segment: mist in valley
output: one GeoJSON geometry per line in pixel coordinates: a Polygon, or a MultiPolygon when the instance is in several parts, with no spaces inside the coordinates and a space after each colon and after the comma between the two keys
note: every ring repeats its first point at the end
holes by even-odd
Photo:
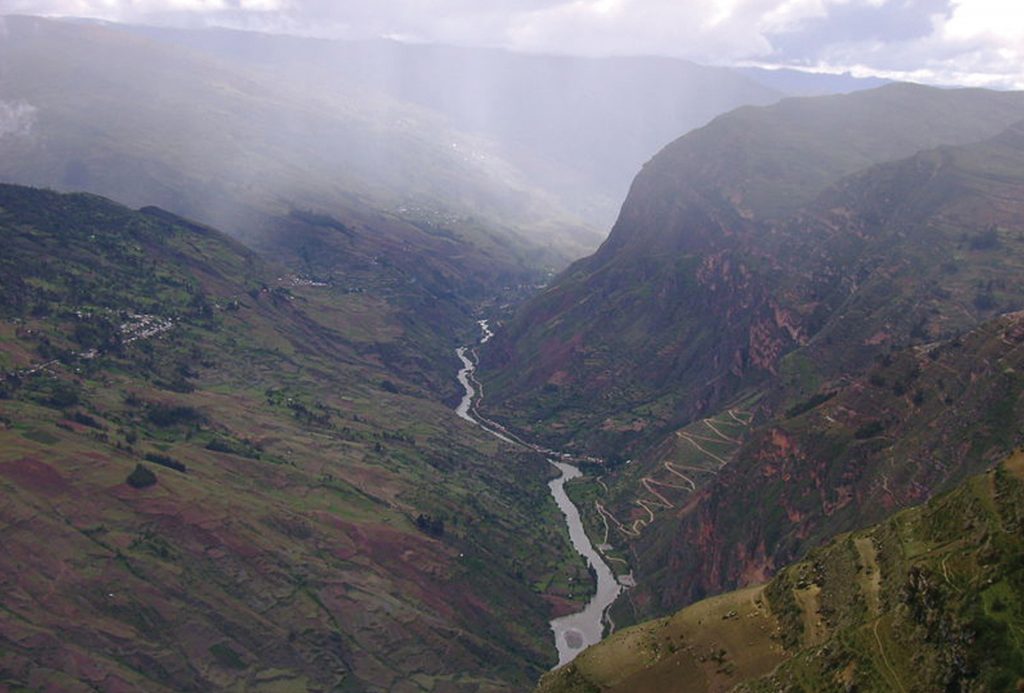
{"type": "Polygon", "coordinates": [[[0,593],[0,690],[134,690],[569,691],[776,690],[797,681],[809,690],[1021,690],[1024,674],[1021,541],[1024,298],[1024,14],[977,0],[824,0],[820,2],[569,0],[470,2],[0,0],[0,593]]]}
{"type": "MultiPolygon", "coordinates": [[[[590,58],[517,54],[502,50],[401,43],[393,40],[325,40],[212,28],[191,30],[8,16],[0,49],[1,180],[97,193],[133,206],[156,205],[227,230],[243,240],[267,248],[289,244],[281,222],[294,208],[331,215],[353,226],[366,225],[368,236],[401,236],[401,243],[422,243],[430,235],[473,246],[494,259],[502,270],[523,276],[557,269],[596,248],[611,226],[636,171],[665,144],[737,105],[774,103],[784,92],[760,82],[757,75],[667,58],[590,58]]],[[[825,90],[864,87],[855,80],[820,79],[825,90]]]]}

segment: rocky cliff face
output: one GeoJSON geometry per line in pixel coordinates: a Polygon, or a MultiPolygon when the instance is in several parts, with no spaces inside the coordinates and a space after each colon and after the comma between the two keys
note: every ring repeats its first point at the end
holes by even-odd
{"type": "Polygon", "coordinates": [[[990,322],[964,336],[905,350],[883,358],[864,375],[829,390],[827,399],[802,413],[800,404],[755,430],[715,481],[693,496],[689,503],[635,540],[633,553],[641,574],[655,576],[637,593],[649,598],[651,614],[741,585],[763,581],[781,567],[833,535],[878,521],[899,509],[918,503],[970,474],[980,472],[1020,443],[1024,418],[1024,381],[1018,371],[1024,364],[1024,313],[1012,313],[990,322]]]}
{"type": "MultiPolygon", "coordinates": [[[[685,502],[646,525],[642,533],[626,538],[642,579],[632,601],[640,613],[656,613],[735,586],[758,581],[832,535],[875,521],[902,507],[922,501],[970,473],[978,472],[1021,441],[1024,383],[1019,377],[1024,314],[992,315],[1021,307],[1024,297],[1016,280],[1024,260],[1024,226],[1021,222],[1024,142],[1018,125],[994,138],[974,145],[933,150],[847,178],[787,226],[796,256],[833,269],[775,295],[775,327],[798,346],[774,362],[777,375],[765,381],[759,423],[748,430],[744,440],[685,502]]],[[[678,451],[658,447],[649,457],[647,469],[678,460],[678,451]]],[[[623,496],[623,484],[612,473],[612,495],[623,496]]]]}
{"type": "MultiPolygon", "coordinates": [[[[574,266],[509,325],[490,354],[489,401],[492,411],[554,440],[633,459],[635,464],[606,468],[601,483],[587,487],[595,505],[588,518],[598,532],[608,520],[616,545],[630,556],[641,586],[631,593],[632,616],[660,614],[704,596],[763,579],[833,534],[865,525],[982,469],[1019,441],[1022,416],[1019,352],[1024,288],[1017,279],[1024,266],[1024,138],[1021,126],[1012,124],[977,143],[928,149],[841,177],[785,217],[774,217],[784,205],[742,204],[779,185],[779,180],[757,182],[742,172],[708,182],[651,178],[661,160],[645,168],[611,238],[595,256],[574,266]],[[655,211],[642,217],[645,198],[655,211]],[[742,195],[730,185],[745,180],[742,195]]],[[[775,140],[749,156],[766,164],[783,146],[775,140]]],[[[967,92],[945,95],[949,108],[989,95],[967,92]]],[[[686,137],[663,153],[682,151],[686,137]]],[[[912,101],[920,92],[910,88],[901,94],[912,101]]],[[[792,166],[807,165],[807,157],[796,157],[792,166]]]]}
{"type": "Polygon", "coordinates": [[[637,601],[652,612],[762,578],[831,535],[874,521],[984,467],[1018,441],[1021,424],[1021,383],[1017,377],[1022,319],[1020,312],[984,323],[991,315],[1020,307],[1024,299],[1014,279],[1024,258],[1020,173],[1024,143],[1018,126],[977,145],[928,151],[901,162],[881,166],[843,181],[793,224],[810,230],[796,256],[831,258],[835,271],[807,285],[824,298],[813,311],[795,292],[779,294],[795,342],[802,333],[810,338],[776,363],[778,376],[770,380],[762,404],[762,420],[718,475],[680,511],[651,526],[630,543],[641,574],[650,575],[651,593],[637,601]],[[977,322],[984,326],[964,335],[977,322]]]}
{"type": "MultiPolygon", "coordinates": [[[[894,281],[915,271],[920,237],[912,235],[917,222],[965,181],[954,176],[939,177],[955,189],[941,189],[929,177],[945,170],[941,152],[920,157],[901,168],[876,170],[865,180],[843,178],[871,164],[898,159],[938,144],[982,140],[1005,129],[1024,112],[1022,95],[972,91],[944,92],[903,84],[850,96],[789,100],[772,107],[740,109],[666,147],[638,176],[611,235],[595,255],[572,266],[508,324],[485,355],[483,374],[490,384],[488,406],[492,413],[555,443],[605,452],[636,451],[658,434],[715,410],[743,391],[776,376],[783,355],[808,344],[870,276],[872,290],[880,290],[885,278],[878,267],[886,263],[894,281]],[[887,262],[890,244],[899,241],[912,248],[901,267],[887,262]],[[910,186],[916,196],[909,205],[899,186],[910,186]]],[[[975,218],[964,233],[976,233],[975,218]]]]}

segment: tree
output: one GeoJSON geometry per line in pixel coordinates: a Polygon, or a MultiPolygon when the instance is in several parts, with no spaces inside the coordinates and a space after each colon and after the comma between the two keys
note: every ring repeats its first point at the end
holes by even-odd
{"type": "Polygon", "coordinates": [[[147,467],[139,463],[132,472],[126,479],[126,483],[134,488],[139,489],[151,486],[157,484],[157,478],[154,472],[147,467]]]}
{"type": "Polygon", "coordinates": [[[436,518],[421,513],[416,518],[415,523],[420,530],[427,534],[436,538],[443,536],[445,530],[443,518],[436,518]]]}

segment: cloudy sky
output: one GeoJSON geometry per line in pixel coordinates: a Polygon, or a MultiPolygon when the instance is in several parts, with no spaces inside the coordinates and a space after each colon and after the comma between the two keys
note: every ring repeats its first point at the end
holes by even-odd
{"type": "Polygon", "coordinates": [[[934,83],[1024,88],[1024,0],[0,0],[0,13],[87,16],[117,21],[192,26],[216,25],[328,37],[389,36],[406,40],[505,47],[518,50],[592,55],[635,54],[676,56],[713,64],[749,64],[799,66],[818,70],[847,71],[934,83]]]}

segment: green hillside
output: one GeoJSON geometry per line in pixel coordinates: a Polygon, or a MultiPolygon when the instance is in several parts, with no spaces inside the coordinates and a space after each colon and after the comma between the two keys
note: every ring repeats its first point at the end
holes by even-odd
{"type": "Polygon", "coordinates": [[[136,212],[100,198],[0,185],[0,369],[7,374],[0,387],[0,533],[0,687],[19,689],[272,690],[394,690],[402,684],[449,690],[512,690],[526,687],[555,660],[547,619],[587,596],[574,583],[587,584],[587,571],[564,537],[546,486],[550,466],[536,456],[517,453],[457,419],[421,381],[386,365],[406,353],[403,318],[373,291],[353,292],[284,275],[217,231],[151,208],[136,212]]]}
{"type": "Polygon", "coordinates": [[[645,692],[751,691],[1009,691],[1024,685],[1024,453],[1018,451],[1004,462],[924,505],[901,512],[875,527],[838,536],[765,584],[701,601],[672,616],[620,631],[540,681],[540,692],[615,691],[645,692]]]}
{"type": "Polygon", "coordinates": [[[1018,374],[1024,367],[1024,313],[999,317],[962,336],[886,354],[863,375],[828,382],[819,393],[788,406],[776,417],[750,427],[722,466],[696,492],[679,502],[680,512],[662,514],[637,538],[625,537],[643,584],[632,600],[639,614],[653,614],[682,606],[700,597],[761,580],[835,534],[881,520],[898,509],[920,502],[994,463],[1024,441],[1024,384],[1018,374]]]}

